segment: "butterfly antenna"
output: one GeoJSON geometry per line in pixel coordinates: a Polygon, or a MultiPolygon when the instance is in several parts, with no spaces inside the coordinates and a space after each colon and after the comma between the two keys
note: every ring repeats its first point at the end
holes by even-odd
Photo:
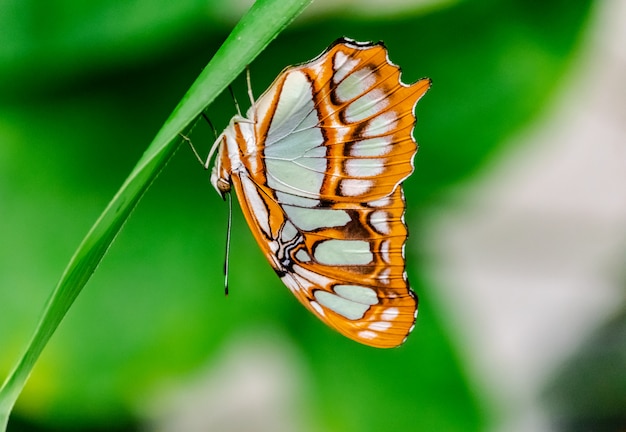
{"type": "MultiPolygon", "coordinates": [[[[210,159],[210,155],[206,162],[201,158],[198,152],[189,137],[179,132],[181,138],[188,143],[193,153],[197,159],[200,163],[202,165],[208,170],[208,163],[210,159]]],[[[203,111],[202,116],[210,126],[217,141],[217,132],[213,124],[208,117],[203,111]]],[[[212,156],[213,148],[210,153],[212,156]]]]}
{"type": "Polygon", "coordinates": [[[183,140],[187,142],[189,144],[192,151],[201,165],[205,165],[204,161],[203,160],[198,153],[190,138],[185,135],[181,133],[179,133],[179,134],[183,140]]]}
{"type": "Polygon", "coordinates": [[[228,88],[235,105],[238,114],[239,116],[243,115],[241,113],[240,107],[234,93],[232,86],[229,86],[228,88]]]}
{"type": "Polygon", "coordinates": [[[229,292],[228,278],[229,272],[229,263],[230,245],[231,237],[232,215],[232,198],[230,193],[227,193],[228,197],[229,209],[228,215],[227,236],[226,241],[225,260],[224,264],[225,284],[225,296],[228,296],[229,292]]]}
{"type": "Polygon", "coordinates": [[[202,162],[205,169],[209,169],[209,164],[213,156],[219,145],[221,137],[217,135],[217,131],[215,127],[207,115],[202,111],[202,116],[209,125],[213,132],[215,139],[215,141],[210,150],[206,160],[202,162]]]}
{"type": "Polygon", "coordinates": [[[207,113],[202,112],[202,116],[208,124],[210,127],[214,135],[215,139],[217,139],[218,135],[217,136],[217,131],[215,127],[209,118],[206,114],[207,113]]]}

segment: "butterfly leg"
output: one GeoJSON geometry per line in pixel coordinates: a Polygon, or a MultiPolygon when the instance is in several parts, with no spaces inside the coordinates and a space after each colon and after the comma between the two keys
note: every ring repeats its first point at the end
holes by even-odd
{"type": "Polygon", "coordinates": [[[190,138],[185,135],[181,133],[179,133],[182,139],[188,143],[192,151],[201,165],[205,166],[205,163],[198,153],[190,138]]]}
{"type": "MultiPolygon", "coordinates": [[[[182,133],[179,133],[180,137],[189,144],[190,148],[201,165],[208,169],[208,165],[212,155],[214,152],[213,148],[212,148],[206,161],[202,158],[200,156],[198,152],[192,142],[190,138],[182,133]]],[[[217,131],[213,124],[208,117],[203,111],[202,116],[211,128],[216,140],[216,144],[219,140],[218,138],[217,131]]],[[[214,147],[217,145],[215,144],[212,146],[214,147]]]]}
{"type": "Polygon", "coordinates": [[[246,65],[246,78],[248,94],[252,107],[255,103],[254,97],[251,84],[251,76],[250,69],[249,65],[246,65]]]}

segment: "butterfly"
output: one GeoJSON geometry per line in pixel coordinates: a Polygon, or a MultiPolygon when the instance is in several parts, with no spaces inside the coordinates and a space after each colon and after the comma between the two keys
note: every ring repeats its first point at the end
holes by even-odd
{"type": "Polygon", "coordinates": [[[405,270],[405,245],[407,230],[404,219],[405,205],[402,183],[413,171],[413,161],[417,146],[412,134],[416,119],[413,111],[417,102],[430,87],[431,79],[423,79],[409,86],[400,81],[400,68],[390,62],[385,45],[340,38],[312,61],[284,69],[269,88],[251,106],[245,116],[236,115],[216,141],[207,160],[207,167],[214,151],[218,151],[211,174],[211,183],[222,197],[234,188],[245,218],[260,248],[279,277],[304,306],[330,327],[356,341],[373,347],[388,348],[402,344],[415,325],[418,299],[409,286],[405,270]]]}

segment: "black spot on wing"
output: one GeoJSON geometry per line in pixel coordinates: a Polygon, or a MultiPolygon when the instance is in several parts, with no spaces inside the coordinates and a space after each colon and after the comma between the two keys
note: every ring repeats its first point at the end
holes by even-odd
{"type": "Polygon", "coordinates": [[[351,220],[345,225],[344,230],[347,239],[369,240],[371,236],[370,231],[361,223],[359,212],[356,210],[346,210],[351,220]]]}

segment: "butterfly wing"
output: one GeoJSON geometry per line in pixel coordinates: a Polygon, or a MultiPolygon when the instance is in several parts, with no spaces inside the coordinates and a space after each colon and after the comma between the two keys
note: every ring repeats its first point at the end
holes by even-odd
{"type": "Polygon", "coordinates": [[[220,154],[221,169],[232,176],[232,182],[251,230],[277,274],[303,304],[323,321],[344,335],[364,344],[379,347],[393,347],[402,343],[413,327],[417,308],[417,298],[410,289],[406,278],[404,249],[407,233],[404,218],[405,205],[401,183],[413,170],[412,160],[417,148],[411,132],[416,121],[412,109],[431,84],[429,80],[422,80],[408,87],[400,81],[400,70],[388,60],[383,44],[363,44],[343,39],[333,44],[325,53],[308,63],[286,69],[248,112],[249,122],[232,123],[231,139],[220,154]]]}

